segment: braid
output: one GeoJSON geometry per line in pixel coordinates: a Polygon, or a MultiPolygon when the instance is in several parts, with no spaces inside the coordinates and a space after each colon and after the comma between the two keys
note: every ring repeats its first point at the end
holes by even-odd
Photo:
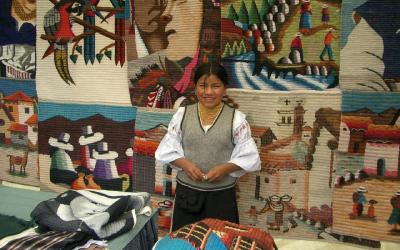
{"type": "Polygon", "coordinates": [[[234,101],[234,99],[233,99],[227,95],[225,95],[222,99],[223,102],[227,105],[235,109],[238,109],[239,108],[239,104],[234,101]]]}

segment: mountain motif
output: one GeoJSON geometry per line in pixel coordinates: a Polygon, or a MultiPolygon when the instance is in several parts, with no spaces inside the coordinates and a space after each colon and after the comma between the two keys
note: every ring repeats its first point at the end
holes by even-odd
{"type": "Polygon", "coordinates": [[[377,113],[373,111],[368,108],[363,108],[355,111],[349,112],[343,112],[343,114],[341,115],[348,116],[355,116],[370,117],[375,125],[390,125],[398,114],[399,110],[393,107],[391,107],[379,113],[377,113]]]}

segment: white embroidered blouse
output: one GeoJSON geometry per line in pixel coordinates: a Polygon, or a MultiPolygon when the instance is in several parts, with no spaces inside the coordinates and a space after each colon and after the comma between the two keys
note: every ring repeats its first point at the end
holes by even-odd
{"type": "MultiPolygon", "coordinates": [[[[257,147],[251,135],[251,131],[245,115],[237,109],[234,114],[233,125],[233,141],[235,145],[229,162],[235,164],[243,169],[229,174],[233,177],[239,177],[248,172],[256,171],[261,169],[261,162],[259,156],[257,147]]],[[[184,115],[185,107],[180,107],[174,115],[170,122],[167,133],[160,143],[156,151],[155,156],[156,160],[163,164],[167,164],[179,158],[184,158],[184,153],[182,145],[182,133],[180,125],[184,115]]],[[[206,132],[212,125],[205,126],[201,125],[206,132]]],[[[171,166],[178,170],[182,170],[175,166],[171,166]]]]}

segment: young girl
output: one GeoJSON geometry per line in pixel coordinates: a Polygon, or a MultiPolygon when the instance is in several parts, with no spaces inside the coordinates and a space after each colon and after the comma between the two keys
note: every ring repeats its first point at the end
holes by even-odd
{"type": "Polygon", "coordinates": [[[247,172],[260,170],[260,160],[257,148],[251,136],[251,131],[243,113],[229,106],[223,102],[223,98],[226,94],[227,74],[224,68],[216,63],[208,63],[200,66],[196,71],[194,76],[195,88],[198,103],[184,107],[179,108],[173,117],[169,125],[168,132],[161,142],[155,154],[156,159],[164,164],[170,163],[178,169],[175,201],[172,226],[172,232],[185,225],[207,218],[215,218],[235,223],[239,222],[235,191],[236,179],[247,172]]]}

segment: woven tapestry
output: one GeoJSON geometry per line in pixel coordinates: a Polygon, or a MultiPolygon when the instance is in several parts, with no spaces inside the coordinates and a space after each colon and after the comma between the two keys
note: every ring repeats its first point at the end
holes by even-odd
{"type": "Polygon", "coordinates": [[[174,113],[170,111],[152,110],[144,108],[139,108],[136,115],[135,132],[133,151],[134,157],[132,180],[132,186],[134,191],[144,191],[152,193],[152,199],[153,207],[159,208],[159,226],[165,228],[170,228],[172,217],[173,201],[175,194],[176,182],[175,180],[177,171],[172,168],[169,164],[164,165],[155,161],[155,152],[161,140],[167,132],[169,123],[174,113]]]}
{"type": "Polygon", "coordinates": [[[251,127],[253,137],[259,150],[261,161],[261,171],[247,174],[241,178],[238,187],[238,201],[240,220],[240,224],[251,225],[264,229],[275,236],[308,239],[324,239],[338,241],[336,237],[331,235],[332,221],[332,197],[334,185],[334,160],[333,155],[339,138],[340,108],[341,93],[336,90],[328,92],[313,91],[291,92],[271,92],[230,89],[228,93],[239,105],[239,109],[247,115],[247,120],[251,127]]]}
{"type": "Polygon", "coordinates": [[[333,200],[333,231],[338,234],[351,235],[354,239],[362,238],[400,242],[400,165],[399,161],[400,151],[400,95],[395,93],[351,92],[343,92],[343,99],[339,141],[335,155],[335,190],[333,200]]]}
{"type": "Polygon", "coordinates": [[[177,107],[186,100],[190,100],[194,98],[192,76],[194,68],[201,63],[218,60],[220,43],[220,2],[215,0],[193,1],[157,1],[135,0],[132,6],[134,19],[133,28],[135,32],[135,43],[134,50],[128,54],[131,99],[133,105],[143,107],[152,107],[170,109],[177,107]]]}
{"type": "Polygon", "coordinates": [[[135,110],[131,105],[128,86],[125,35],[129,27],[129,1],[100,1],[96,0],[84,1],[63,1],[48,0],[38,2],[38,31],[37,44],[38,62],[37,87],[40,105],[39,126],[39,162],[41,173],[41,185],[43,189],[61,192],[68,188],[77,189],[87,188],[104,189],[123,191],[132,190],[131,184],[132,158],[132,144],[134,128],[135,110]]]}
{"type": "Polygon", "coordinates": [[[223,63],[229,71],[232,85],[237,88],[260,90],[295,90],[300,89],[321,90],[338,86],[339,63],[340,59],[339,54],[340,20],[341,0],[310,1],[298,0],[235,0],[222,2],[221,21],[221,50],[223,63]]]}
{"type": "Polygon", "coordinates": [[[40,102],[39,127],[39,149],[40,179],[42,189],[60,192],[70,189],[81,189],[85,188],[114,190],[119,191],[132,191],[132,175],[133,153],[132,147],[136,109],[130,106],[93,105],[40,102]]]}
{"type": "Polygon", "coordinates": [[[128,25],[124,21],[129,19],[129,12],[125,10],[125,1],[112,0],[108,1],[91,0],[67,1],[44,0],[38,1],[37,34],[37,56],[38,60],[37,85],[39,99],[68,103],[76,101],[87,103],[117,103],[125,105],[130,102],[127,80],[127,68],[124,37],[128,25]]]}
{"type": "Polygon", "coordinates": [[[342,22],[341,48],[341,62],[340,87],[345,90],[374,91],[392,91],[396,92],[400,91],[400,63],[398,59],[400,52],[400,20],[398,17],[400,5],[400,1],[384,0],[343,0],[342,22]]]}
{"type": "Polygon", "coordinates": [[[37,116],[38,109],[37,104],[37,98],[35,84],[34,80],[15,80],[4,78],[0,80],[0,163],[1,168],[0,173],[0,179],[11,182],[35,186],[39,186],[39,173],[37,163],[38,119],[37,116]]]}
{"type": "Polygon", "coordinates": [[[26,0],[1,0],[0,21],[0,77],[19,79],[34,79],[36,72],[35,54],[36,38],[36,1],[26,0]]]}

